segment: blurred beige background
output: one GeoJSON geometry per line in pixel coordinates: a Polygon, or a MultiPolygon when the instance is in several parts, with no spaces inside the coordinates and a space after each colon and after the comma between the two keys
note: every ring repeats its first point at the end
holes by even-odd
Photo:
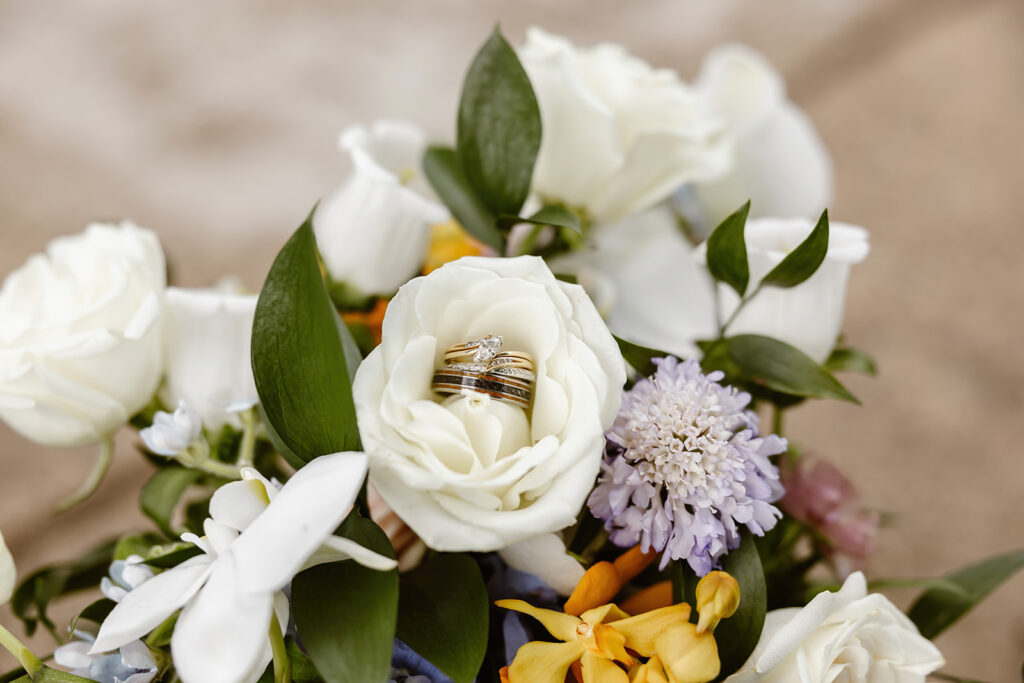
{"type": "MultiPolygon", "coordinates": [[[[721,40],[742,40],[762,51],[787,77],[791,97],[812,116],[834,156],[838,176],[833,218],[864,225],[872,232],[873,254],[853,275],[846,329],[851,342],[876,354],[882,377],[849,380],[864,408],[824,402],[799,410],[788,433],[846,468],[874,505],[896,514],[899,528],[883,532],[872,572],[877,576],[915,576],[942,573],[976,558],[1024,546],[1024,454],[1017,431],[1024,423],[1024,367],[1020,267],[1024,236],[1016,205],[1024,175],[1019,113],[1024,109],[1024,4],[1018,0],[835,0],[600,2],[479,1],[357,2],[235,0],[201,3],[76,0],[3,0],[0,4],[0,275],[10,271],[55,235],[77,231],[91,219],[128,217],[159,232],[180,285],[205,285],[230,272],[257,289],[275,252],[317,199],[340,181],[341,160],[333,143],[341,126],[382,116],[416,119],[439,138],[450,136],[459,84],[469,59],[496,19],[517,42],[534,22],[582,43],[615,40],[657,65],[672,67],[691,78],[704,51],[721,40]]],[[[133,452],[132,435],[122,435],[113,471],[96,498],[62,518],[48,514],[55,501],[75,487],[92,460],[89,452],[54,452],[34,446],[0,426],[0,523],[23,571],[78,553],[98,540],[141,524],[135,496],[149,469],[133,452]]],[[[953,673],[994,682],[1018,681],[1024,652],[1024,574],[1012,580],[939,641],[953,673]]],[[[0,623],[13,627],[9,612],[1,611],[0,623]]]]}

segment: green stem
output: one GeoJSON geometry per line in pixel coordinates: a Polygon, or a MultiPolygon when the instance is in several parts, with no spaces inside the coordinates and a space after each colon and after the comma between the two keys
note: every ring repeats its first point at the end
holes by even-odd
{"type": "Polygon", "coordinates": [[[784,415],[785,409],[777,405],[773,405],[772,410],[773,410],[772,421],[772,433],[778,436],[782,436],[783,432],[784,415]]]}
{"type": "Polygon", "coordinates": [[[44,667],[43,662],[37,657],[12,634],[0,624],[0,645],[10,652],[33,680],[44,667]]]}
{"type": "Polygon", "coordinates": [[[762,285],[760,282],[753,291],[743,297],[728,319],[720,326],[719,333],[719,337],[724,337],[727,329],[734,321],[743,308],[762,290],[762,285]]]}
{"type": "Polygon", "coordinates": [[[254,462],[256,438],[256,431],[257,423],[255,415],[255,409],[249,409],[240,414],[241,419],[243,426],[243,431],[239,451],[238,463],[239,468],[252,466],[254,462]]]}
{"type": "Polygon", "coordinates": [[[281,627],[276,615],[272,613],[269,634],[272,648],[274,671],[274,679],[275,683],[291,683],[291,664],[288,657],[281,627]]]}
{"type": "Polygon", "coordinates": [[[114,449],[113,434],[102,442],[92,468],[86,478],[74,493],[57,503],[57,512],[62,513],[81,503],[92,495],[103,481],[113,459],[114,449]]]}
{"type": "Polygon", "coordinates": [[[204,439],[193,444],[185,451],[178,454],[175,459],[185,467],[196,469],[220,477],[231,480],[236,480],[240,478],[240,469],[238,464],[223,463],[210,458],[209,447],[204,439]]]}

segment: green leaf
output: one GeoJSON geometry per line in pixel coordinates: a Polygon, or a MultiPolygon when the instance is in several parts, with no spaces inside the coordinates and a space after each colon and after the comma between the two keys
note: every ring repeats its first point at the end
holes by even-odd
{"type": "Polygon", "coordinates": [[[113,558],[114,543],[106,543],[92,550],[73,563],[51,565],[37,570],[24,579],[14,592],[10,602],[11,612],[22,620],[26,633],[32,636],[41,622],[50,633],[56,634],[56,627],[46,611],[53,600],[70,593],[96,587],[107,573],[109,565],[113,558]]]}
{"type": "Polygon", "coordinates": [[[323,680],[315,666],[306,654],[303,652],[292,638],[286,638],[286,649],[291,665],[291,675],[294,683],[316,683],[323,680]]]}
{"type": "MultiPolygon", "coordinates": [[[[967,592],[955,582],[947,578],[939,577],[899,577],[895,578],[889,578],[873,579],[868,582],[868,592],[876,592],[886,590],[913,589],[937,589],[966,596],[967,592]]],[[[829,587],[829,590],[838,590],[840,586],[829,587]]]]}
{"type": "Polygon", "coordinates": [[[807,238],[791,252],[762,279],[761,284],[785,288],[795,287],[805,281],[813,275],[824,260],[828,250],[829,236],[829,224],[827,210],[822,213],[815,227],[807,238]]]}
{"type": "Polygon", "coordinates": [[[724,678],[738,670],[746,661],[755,648],[762,632],[767,606],[767,590],[761,561],[752,535],[745,533],[738,548],[731,551],[722,558],[722,569],[736,579],[740,587],[740,602],[735,615],[721,621],[715,631],[715,635],[722,667],[720,677],[724,678]]]}
{"type": "Polygon", "coordinates": [[[916,600],[907,614],[917,626],[923,636],[932,639],[963,616],[1004,581],[1024,567],[1024,549],[991,558],[967,567],[945,577],[961,588],[963,592],[955,592],[942,587],[931,588],[916,600]]]}
{"type": "Polygon", "coordinates": [[[194,545],[182,542],[169,544],[155,547],[146,554],[144,563],[155,568],[165,569],[175,567],[187,560],[202,553],[201,549],[194,545]]]}
{"type": "Polygon", "coordinates": [[[481,667],[487,646],[489,601],[487,591],[477,564],[470,556],[463,554],[441,554],[401,577],[397,636],[451,678],[456,683],[472,683],[481,667]]]}
{"type": "Polygon", "coordinates": [[[655,373],[657,366],[653,363],[653,359],[666,357],[672,354],[639,345],[615,336],[620,352],[627,363],[642,376],[649,376],[655,373]]]}
{"type": "MultiPolygon", "coordinates": [[[[314,665],[327,683],[347,683],[353,681],[387,681],[397,618],[398,596],[398,571],[379,572],[364,567],[351,560],[315,566],[299,574],[292,583],[292,606],[299,636],[314,665]]],[[[391,546],[385,533],[369,519],[351,518],[346,524],[350,537],[377,552],[393,557],[391,546]]]]}
{"type": "Polygon", "coordinates": [[[710,273],[717,280],[729,284],[741,297],[745,294],[749,281],[749,268],[744,233],[745,226],[750,207],[749,199],[742,207],[722,221],[711,234],[707,242],[707,262],[710,273]]]}
{"type": "Polygon", "coordinates": [[[776,339],[759,335],[746,334],[727,338],[725,342],[729,356],[747,378],[775,391],[790,395],[819,398],[832,398],[858,404],[858,400],[824,368],[799,350],[776,339]]]}
{"type": "Polygon", "coordinates": [[[506,230],[519,223],[527,223],[542,226],[551,226],[564,228],[582,236],[582,226],[579,216],[575,213],[561,206],[555,205],[546,205],[529,217],[524,217],[503,215],[499,217],[498,224],[502,229],[506,230]]]}
{"type": "Polygon", "coordinates": [[[164,533],[171,537],[177,536],[171,525],[174,512],[184,492],[203,475],[200,471],[181,467],[168,467],[158,470],[143,486],[140,497],[140,506],[143,512],[159,526],[164,533]]]}
{"type": "Polygon", "coordinates": [[[154,532],[149,531],[129,533],[123,536],[118,540],[114,548],[113,559],[119,560],[123,560],[132,555],[139,555],[145,557],[151,552],[154,547],[158,547],[165,543],[167,539],[154,532]]]}
{"type": "Polygon", "coordinates": [[[513,49],[496,27],[494,32],[477,54],[464,80],[457,118],[457,151],[466,176],[480,198],[495,214],[517,214],[529,193],[534,166],[541,142],[541,121],[539,107],[528,77],[513,49]]]}
{"type": "Polygon", "coordinates": [[[252,340],[252,365],[263,414],[268,426],[288,451],[305,463],[323,454],[361,449],[351,388],[352,370],[346,361],[346,348],[354,347],[354,341],[343,339],[349,334],[330,301],[318,261],[311,219],[307,219],[281,250],[270,269],[256,306],[252,340]]]}
{"type": "Polygon", "coordinates": [[[91,679],[83,678],[72,674],[47,667],[45,667],[36,674],[35,678],[26,675],[14,680],[13,683],[91,683],[91,679]]]}
{"type": "Polygon", "coordinates": [[[69,633],[74,633],[79,621],[83,619],[97,624],[101,624],[113,609],[116,604],[114,601],[107,598],[102,598],[92,603],[85,608],[71,620],[68,630],[69,633]]]}
{"type": "Polygon", "coordinates": [[[839,372],[846,371],[855,372],[874,377],[877,373],[876,365],[872,357],[862,351],[847,347],[839,347],[834,350],[824,364],[825,368],[831,372],[839,372]]]}
{"type": "Polygon", "coordinates": [[[425,153],[423,161],[424,173],[435,191],[461,226],[471,235],[499,253],[504,253],[504,238],[496,226],[496,217],[473,191],[454,149],[446,147],[432,146],[425,153]]]}

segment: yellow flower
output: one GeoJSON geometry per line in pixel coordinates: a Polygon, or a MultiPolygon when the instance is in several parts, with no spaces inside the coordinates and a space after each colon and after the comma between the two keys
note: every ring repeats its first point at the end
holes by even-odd
{"type": "MultiPolygon", "coordinates": [[[[533,616],[562,643],[530,642],[520,648],[508,672],[509,683],[562,683],[569,668],[576,660],[581,662],[583,683],[628,683],[630,677],[617,663],[630,667],[639,663],[632,653],[645,657],[655,656],[681,658],[686,666],[691,666],[692,656],[684,652],[690,641],[678,645],[673,638],[661,638],[665,633],[675,633],[677,627],[689,626],[690,605],[682,603],[630,617],[612,603],[586,611],[579,617],[555,611],[537,608],[518,600],[501,600],[496,605],[533,616]]],[[[718,659],[712,634],[708,633],[712,648],[716,676],[718,659]]],[[[707,656],[702,647],[699,657],[707,656]]],[[[678,679],[688,683],[694,679],[678,679]]],[[[709,669],[705,665],[700,671],[709,669]]],[[[711,680],[712,676],[701,681],[711,680]]]]}
{"type": "Polygon", "coordinates": [[[721,619],[731,617],[739,606],[740,592],[738,581],[726,572],[718,571],[712,571],[702,578],[696,588],[696,601],[699,618],[697,626],[697,633],[703,633],[709,630],[713,631],[721,619]]]}
{"type": "Polygon", "coordinates": [[[456,260],[464,256],[473,256],[484,255],[490,251],[487,247],[468,235],[455,220],[431,226],[431,238],[429,252],[423,270],[424,274],[428,274],[446,263],[456,260]]]}
{"type": "Polygon", "coordinates": [[[639,544],[618,557],[612,562],[603,561],[595,564],[588,569],[566,602],[564,608],[566,614],[579,615],[591,608],[610,602],[628,582],[641,572],[660,554],[656,552],[643,553],[639,544]]]}

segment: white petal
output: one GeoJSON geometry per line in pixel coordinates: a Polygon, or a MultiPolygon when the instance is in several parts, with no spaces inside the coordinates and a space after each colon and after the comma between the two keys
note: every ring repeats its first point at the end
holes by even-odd
{"type": "Polygon", "coordinates": [[[176,670],[184,683],[244,683],[266,655],[270,620],[273,609],[273,592],[244,592],[239,584],[236,561],[229,553],[218,558],[208,581],[196,597],[186,606],[178,620],[171,643],[172,654],[176,670]]]}
{"type": "Polygon", "coordinates": [[[363,566],[380,571],[389,571],[398,565],[397,561],[382,555],[365,547],[350,539],[337,536],[330,536],[324,543],[309,559],[303,567],[304,569],[321,564],[343,560],[352,559],[363,566]]]}
{"type": "Polygon", "coordinates": [[[499,552],[502,558],[512,568],[535,575],[546,583],[561,595],[569,595],[583,576],[585,570],[579,562],[568,554],[564,543],[559,535],[550,533],[524,540],[509,546],[499,552]]]}
{"type": "Polygon", "coordinates": [[[166,375],[165,401],[173,405],[182,400],[195,409],[208,429],[219,430],[225,423],[241,428],[241,422],[231,409],[240,405],[254,405],[258,400],[250,362],[250,341],[257,296],[233,293],[217,289],[192,289],[168,288],[164,298],[166,317],[164,328],[166,375]]]}
{"type": "Polygon", "coordinates": [[[191,559],[152,578],[127,594],[115,607],[104,621],[90,653],[109,652],[148,633],[193,597],[207,579],[211,570],[211,559],[204,555],[191,559]]]}
{"type": "Polygon", "coordinates": [[[231,482],[220,487],[213,495],[210,502],[210,516],[217,521],[240,531],[246,529],[259,515],[263,513],[269,504],[267,490],[262,481],[255,479],[247,479],[242,481],[231,482]]]}
{"type": "Polygon", "coordinates": [[[350,510],[365,478],[366,468],[366,455],[358,452],[343,452],[316,458],[301,469],[286,483],[263,513],[236,539],[232,549],[240,567],[239,580],[246,591],[275,591],[288,583],[310,557],[334,531],[350,510]]]}
{"type": "Polygon", "coordinates": [[[16,569],[13,558],[4,541],[2,533],[0,531],[0,605],[6,604],[10,599],[16,583],[16,569]]]}
{"type": "Polygon", "coordinates": [[[80,669],[88,667],[95,657],[88,653],[91,643],[86,641],[76,640],[60,646],[54,650],[53,656],[55,664],[68,669],[80,669]]]}

